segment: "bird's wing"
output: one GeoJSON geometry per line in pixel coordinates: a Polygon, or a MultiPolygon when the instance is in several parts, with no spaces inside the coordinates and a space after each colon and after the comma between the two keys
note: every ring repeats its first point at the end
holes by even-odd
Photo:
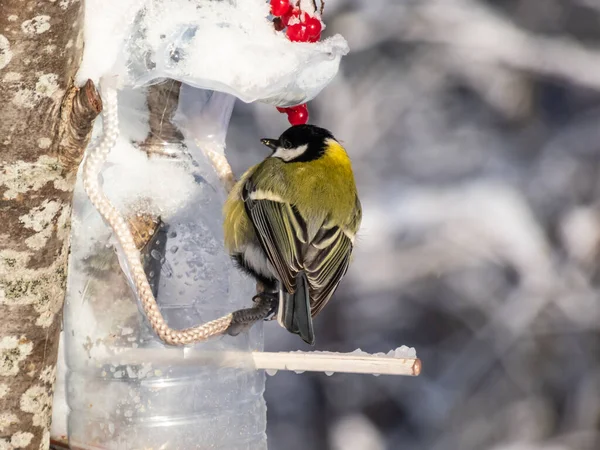
{"type": "MultiPolygon", "coordinates": [[[[320,312],[334,292],[349,266],[353,246],[351,238],[353,232],[330,223],[324,223],[310,242],[307,224],[302,216],[294,206],[273,195],[266,195],[255,189],[252,181],[248,180],[244,187],[243,197],[246,209],[255,227],[262,246],[279,279],[288,293],[293,293],[296,289],[296,277],[299,272],[304,271],[308,280],[311,302],[311,313],[313,317],[320,312]]],[[[357,227],[360,220],[360,207],[357,211],[357,227]]]]}
{"type": "Polygon", "coordinates": [[[354,238],[359,229],[362,218],[362,207],[357,195],[355,201],[355,207],[351,216],[344,227],[334,223],[324,224],[311,243],[304,258],[304,262],[308,276],[309,283],[311,287],[312,315],[317,315],[330,299],[347,270],[351,260],[354,238]]]}
{"type": "Polygon", "coordinates": [[[308,239],[306,227],[304,220],[293,206],[275,196],[261,195],[261,192],[256,190],[251,180],[248,180],[244,186],[243,197],[248,214],[256,229],[261,245],[284,288],[289,294],[296,291],[296,275],[303,270],[302,261],[302,249],[306,244],[308,239]]]}
{"type": "Polygon", "coordinates": [[[339,226],[333,226],[329,228],[321,228],[307,249],[304,259],[304,265],[309,283],[311,294],[311,308],[313,317],[319,313],[333,294],[338,285],[348,268],[353,246],[351,240],[339,226]]]}

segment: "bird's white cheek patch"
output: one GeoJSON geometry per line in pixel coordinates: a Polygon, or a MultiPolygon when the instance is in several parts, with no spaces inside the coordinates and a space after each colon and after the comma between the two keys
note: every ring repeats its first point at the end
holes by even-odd
{"type": "Polygon", "coordinates": [[[273,157],[279,158],[287,162],[296,158],[302,155],[307,149],[308,145],[305,144],[295,148],[291,149],[286,149],[279,146],[272,156],[273,157]]]}

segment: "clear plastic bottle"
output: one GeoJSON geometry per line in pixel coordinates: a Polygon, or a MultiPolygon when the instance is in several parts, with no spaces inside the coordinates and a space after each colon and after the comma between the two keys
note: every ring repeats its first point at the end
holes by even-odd
{"type": "MultiPolygon", "coordinates": [[[[204,449],[266,449],[266,407],[263,399],[264,373],[253,369],[249,351],[262,350],[262,327],[259,323],[249,331],[235,337],[225,336],[187,348],[165,346],[150,329],[122,270],[110,230],[90,203],[79,179],[75,190],[68,289],[65,307],[65,347],[67,366],[68,433],[71,448],[181,450],[204,449]],[[218,357],[232,351],[242,352],[232,367],[218,357]],[[210,353],[217,356],[208,362],[195,357],[210,353]]],[[[192,102],[201,120],[183,116],[182,124],[202,123],[208,127],[201,131],[180,129],[171,120],[177,107],[179,90],[176,82],[168,81],[148,88],[122,91],[119,98],[121,136],[102,174],[104,190],[119,210],[124,212],[139,240],[144,241],[151,234],[152,238],[143,251],[145,266],[163,315],[172,328],[183,328],[211,320],[234,310],[250,306],[254,285],[234,268],[223,247],[221,209],[226,193],[209,162],[198,147],[198,132],[223,142],[234,98],[190,88],[185,98],[192,102]]]]}

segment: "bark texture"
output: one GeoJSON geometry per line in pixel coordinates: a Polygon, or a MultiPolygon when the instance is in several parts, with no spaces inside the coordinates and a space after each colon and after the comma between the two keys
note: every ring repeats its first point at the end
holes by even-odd
{"type": "Polygon", "coordinates": [[[83,46],[83,6],[78,0],[0,0],[0,329],[0,450],[15,449],[46,449],[49,445],[49,432],[57,350],[66,277],[72,194],[76,170],[89,137],[92,121],[101,109],[101,103],[93,84],[89,83],[80,90],[72,86],[72,80],[80,62],[83,46]]]}

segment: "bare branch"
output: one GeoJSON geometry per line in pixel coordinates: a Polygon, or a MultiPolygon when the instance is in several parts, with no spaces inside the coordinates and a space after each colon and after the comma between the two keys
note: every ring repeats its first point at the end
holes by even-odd
{"type": "Polygon", "coordinates": [[[90,138],[94,121],[97,116],[102,110],[102,101],[92,81],[88,80],[85,85],[81,88],[71,85],[63,100],[61,108],[59,127],[58,132],[59,136],[58,143],[58,154],[60,160],[67,171],[73,171],[78,167],[83,155],[83,152],[90,138]]]}

